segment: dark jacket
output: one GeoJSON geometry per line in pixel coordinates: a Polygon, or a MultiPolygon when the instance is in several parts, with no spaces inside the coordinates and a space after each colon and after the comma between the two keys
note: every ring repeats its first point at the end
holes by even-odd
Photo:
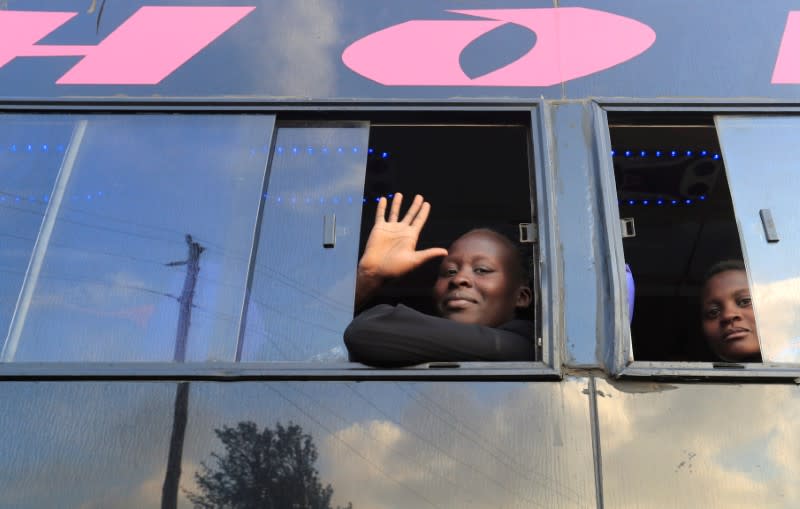
{"type": "Polygon", "coordinates": [[[378,305],[363,312],[354,319],[344,332],[344,340],[350,354],[350,360],[374,366],[395,367],[440,361],[533,361],[535,353],[534,344],[534,324],[527,320],[513,320],[496,327],[460,323],[447,319],[421,313],[405,306],[378,305]]]}

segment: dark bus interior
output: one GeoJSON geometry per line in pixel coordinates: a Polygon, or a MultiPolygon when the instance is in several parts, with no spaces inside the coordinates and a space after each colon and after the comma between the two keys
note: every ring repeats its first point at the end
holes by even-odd
{"type": "Polygon", "coordinates": [[[712,117],[665,119],[644,116],[609,118],[612,153],[620,219],[632,221],[635,234],[623,239],[625,262],[630,266],[635,282],[635,307],[631,328],[635,360],[662,361],[717,361],[706,345],[701,330],[699,297],[705,271],[717,261],[742,258],[741,246],[720,148],[712,117]]]}
{"type": "MultiPolygon", "coordinates": [[[[404,196],[403,213],[415,194],[422,194],[431,205],[431,214],[420,238],[418,249],[447,246],[462,234],[474,228],[487,227],[502,233],[514,240],[519,239],[519,223],[533,223],[531,163],[530,128],[522,123],[497,124],[473,123],[446,124],[373,123],[371,127],[361,232],[360,257],[374,221],[377,198],[399,192],[404,196]]],[[[430,293],[437,274],[439,259],[405,277],[387,284],[373,303],[402,303],[423,312],[434,314],[430,293]]],[[[533,244],[520,244],[533,280],[533,244]]],[[[535,304],[528,318],[533,319],[535,304]]]]}

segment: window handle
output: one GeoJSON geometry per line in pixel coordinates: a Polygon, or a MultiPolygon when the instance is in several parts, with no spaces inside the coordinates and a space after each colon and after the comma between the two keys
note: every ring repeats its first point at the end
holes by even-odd
{"type": "Polygon", "coordinates": [[[635,223],[634,218],[630,217],[630,218],[620,218],[621,223],[622,239],[628,238],[635,237],[636,235],[635,223]]]}
{"type": "Polygon", "coordinates": [[[779,237],[770,209],[761,209],[759,212],[764,230],[767,242],[771,243],[775,243],[779,241],[779,237]]]}
{"type": "Polygon", "coordinates": [[[335,234],[336,222],[335,213],[324,215],[323,224],[323,248],[335,248],[336,235],[335,234]]]}
{"type": "Polygon", "coordinates": [[[536,243],[537,229],[536,224],[532,223],[521,223],[518,225],[519,231],[519,243],[536,243]]]}

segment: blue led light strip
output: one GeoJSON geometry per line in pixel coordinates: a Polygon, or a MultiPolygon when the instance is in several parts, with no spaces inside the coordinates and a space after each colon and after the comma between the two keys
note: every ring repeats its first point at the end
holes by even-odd
{"type": "Polygon", "coordinates": [[[705,195],[701,195],[695,198],[683,198],[679,199],[675,198],[657,198],[641,199],[637,200],[631,199],[618,199],[618,205],[633,206],[641,205],[642,206],[653,206],[657,207],[668,206],[672,207],[677,206],[690,206],[701,202],[705,202],[707,198],[705,195]]]}
{"type": "MultiPolygon", "coordinates": [[[[278,145],[275,149],[276,156],[280,156],[286,154],[294,156],[301,155],[313,155],[318,154],[324,156],[331,154],[337,155],[341,155],[349,153],[356,154],[360,153],[363,149],[356,146],[351,147],[335,146],[323,146],[319,147],[309,146],[301,146],[297,145],[289,146],[278,145]]],[[[369,155],[374,155],[383,159],[388,159],[390,155],[388,151],[380,151],[371,147],[367,149],[369,155]]]]}
{"type": "MultiPolygon", "coordinates": [[[[285,147],[281,145],[276,147],[275,151],[276,155],[290,154],[291,155],[300,155],[305,154],[310,155],[319,154],[323,155],[334,154],[345,154],[347,153],[358,154],[364,149],[356,146],[349,147],[341,146],[330,147],[326,146],[317,147],[311,146],[297,146],[285,147]]],[[[64,152],[65,148],[63,144],[54,145],[46,144],[40,144],[13,143],[11,144],[0,144],[0,153],[4,152],[25,154],[23,153],[37,153],[64,152]]],[[[390,155],[389,151],[375,149],[371,147],[367,149],[369,155],[374,155],[383,159],[388,159],[390,155]]],[[[249,153],[254,154],[260,151],[266,153],[269,148],[268,144],[258,148],[251,148],[249,153]]]]}
{"type": "MultiPolygon", "coordinates": [[[[311,197],[307,196],[303,197],[299,197],[295,195],[287,196],[279,195],[273,196],[268,193],[263,193],[264,202],[279,204],[288,204],[293,205],[298,203],[305,204],[310,204],[314,203],[325,204],[327,203],[336,205],[341,204],[365,204],[368,202],[378,202],[382,196],[368,197],[355,197],[351,196],[343,197],[311,197]]],[[[384,197],[391,200],[395,194],[389,194],[384,197]]]]}
{"type": "MultiPolygon", "coordinates": [[[[35,195],[23,195],[1,191],[0,192],[0,203],[20,203],[24,202],[29,203],[38,203],[45,204],[49,202],[50,198],[49,194],[45,194],[40,197],[35,195]]],[[[65,200],[73,202],[80,201],[95,201],[105,197],[104,191],[96,191],[98,192],[75,195],[70,195],[69,197],[65,197],[65,200]]]]}
{"type": "Polygon", "coordinates": [[[676,149],[654,150],[637,150],[629,149],[623,150],[611,149],[611,156],[617,158],[637,158],[641,159],[648,158],[677,158],[682,157],[705,158],[709,158],[713,160],[720,160],[721,156],[715,152],[703,149],[699,150],[691,149],[676,149]]]}
{"type": "Polygon", "coordinates": [[[0,144],[0,153],[5,152],[22,154],[43,153],[63,153],[66,147],[62,144],[52,145],[44,144],[10,143],[12,144],[0,144]]]}
{"type": "MultiPolygon", "coordinates": [[[[339,196],[327,197],[299,197],[295,195],[287,196],[271,196],[267,193],[264,193],[263,198],[270,203],[285,205],[306,204],[310,204],[314,203],[339,205],[340,204],[365,204],[368,202],[378,202],[382,196],[367,197],[339,196]]],[[[0,203],[33,203],[46,204],[49,200],[49,195],[36,196],[32,195],[23,195],[0,191],[0,203]]],[[[98,192],[78,195],[71,195],[66,199],[73,202],[78,201],[95,201],[107,197],[103,191],[98,192]]],[[[387,194],[386,199],[392,199],[394,194],[387,194]]]]}

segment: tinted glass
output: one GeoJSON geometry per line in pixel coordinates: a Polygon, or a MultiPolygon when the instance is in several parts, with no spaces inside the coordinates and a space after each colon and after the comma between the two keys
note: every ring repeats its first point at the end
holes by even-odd
{"type": "MultiPolygon", "coordinates": [[[[66,146],[54,186],[37,191],[51,194],[40,205],[36,222],[23,237],[38,239],[32,249],[30,267],[23,282],[16,314],[4,348],[5,360],[34,361],[116,361],[233,360],[250,253],[274,118],[269,116],[189,116],[141,115],[120,117],[98,115],[76,120],[72,133],[50,127],[31,131],[39,148],[66,146]],[[176,352],[177,343],[186,344],[185,353],[176,352]]],[[[47,170],[31,158],[26,166],[29,172],[47,170]]],[[[3,287],[5,300],[16,299],[17,289],[3,287]]]]}
{"type": "Polygon", "coordinates": [[[0,116],[0,247],[0,331],[0,335],[5,335],[16,305],[18,296],[42,220],[49,201],[51,191],[74,126],[74,121],[62,117],[38,118],[15,116],[0,116]]]}
{"type": "Polygon", "coordinates": [[[792,384],[671,384],[608,381],[597,379],[598,420],[602,466],[603,508],[644,508],[661,509],[685,507],[702,508],[794,508],[800,504],[800,493],[797,489],[798,414],[800,389],[792,384]]]}
{"type": "Polygon", "coordinates": [[[242,382],[238,383],[191,382],[186,401],[186,431],[177,434],[173,428],[177,390],[182,384],[147,382],[6,382],[0,385],[0,432],[6,439],[0,442],[0,507],[23,509],[57,508],[124,509],[171,507],[163,489],[171,446],[179,444],[178,485],[172,496],[173,507],[258,508],[345,508],[351,501],[355,509],[390,508],[549,508],[592,508],[596,505],[589,409],[585,377],[555,383],[416,383],[242,382]],[[330,504],[306,502],[327,488],[330,504]]]}
{"type": "Polygon", "coordinates": [[[767,361],[800,362],[800,265],[796,256],[800,249],[800,220],[798,216],[797,196],[800,191],[800,174],[797,169],[797,162],[800,158],[800,147],[797,143],[800,117],[717,117],[716,121],[728,172],[733,200],[742,236],[753,296],[763,359],[767,361]],[[768,241],[760,212],[767,209],[773,219],[778,238],[777,242],[768,241]]]}
{"type": "Polygon", "coordinates": [[[242,360],[301,361],[347,360],[341,334],[352,318],[358,248],[369,130],[367,123],[362,124],[282,127],[278,130],[265,203],[241,355],[242,360]]]}

